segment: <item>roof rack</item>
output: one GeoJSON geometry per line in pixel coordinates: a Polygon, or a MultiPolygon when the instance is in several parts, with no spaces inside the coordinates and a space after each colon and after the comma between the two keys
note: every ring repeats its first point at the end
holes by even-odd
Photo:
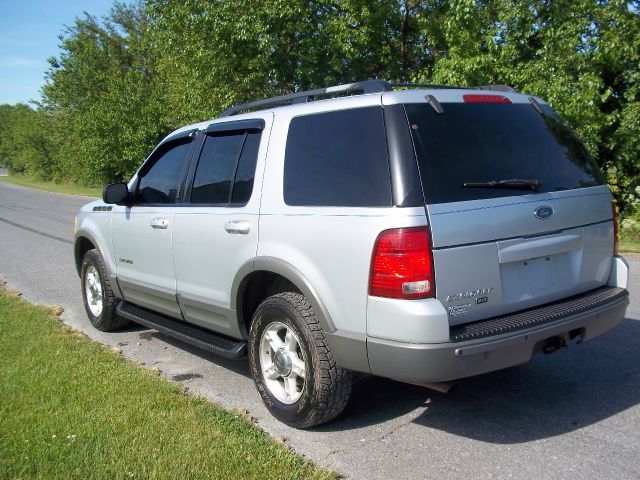
{"type": "Polygon", "coordinates": [[[324,98],[357,94],[379,93],[391,91],[401,88],[457,89],[473,89],[517,93],[515,89],[506,85],[486,85],[469,87],[429,84],[405,83],[390,83],[383,80],[369,80],[349,84],[345,84],[299,92],[283,95],[236,105],[224,111],[219,117],[227,117],[250,111],[284,106],[312,101],[317,97],[324,98]]]}
{"type": "Polygon", "coordinates": [[[379,93],[390,90],[387,82],[380,80],[365,81],[299,92],[236,105],[226,110],[222,113],[221,117],[231,116],[246,111],[254,110],[258,107],[276,107],[288,105],[296,103],[305,103],[312,100],[317,96],[336,96],[340,94],[348,94],[356,92],[369,93],[379,93]]]}
{"type": "Polygon", "coordinates": [[[502,84],[496,84],[494,85],[486,85],[471,87],[472,88],[480,90],[485,90],[501,92],[512,93],[518,93],[518,91],[514,88],[510,86],[502,84]]]}

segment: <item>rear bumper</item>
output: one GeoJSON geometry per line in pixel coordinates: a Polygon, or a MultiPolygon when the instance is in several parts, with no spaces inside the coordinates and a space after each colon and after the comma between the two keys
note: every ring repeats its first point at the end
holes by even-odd
{"type": "Polygon", "coordinates": [[[492,319],[469,326],[462,330],[451,332],[450,341],[445,343],[417,344],[367,337],[367,351],[371,374],[412,382],[435,382],[448,381],[489,372],[528,362],[535,353],[542,350],[553,339],[559,342],[575,340],[579,342],[587,341],[612,329],[623,320],[629,302],[627,289],[615,287],[606,287],[575,298],[523,312],[519,314],[492,319]]]}

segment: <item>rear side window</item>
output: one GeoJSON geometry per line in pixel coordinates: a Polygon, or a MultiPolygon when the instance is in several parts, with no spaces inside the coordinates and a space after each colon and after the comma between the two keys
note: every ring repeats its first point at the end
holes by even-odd
{"type": "Polygon", "coordinates": [[[487,104],[443,103],[444,113],[439,114],[427,104],[409,104],[405,106],[417,155],[426,203],[441,203],[534,193],[531,189],[499,188],[464,188],[464,183],[480,183],[515,179],[536,180],[542,183],[537,192],[549,192],[601,185],[603,178],[591,156],[574,132],[551,110],[547,108],[544,115],[539,114],[530,104],[487,104]]]}
{"type": "Polygon", "coordinates": [[[284,170],[284,200],[287,205],[298,206],[388,206],[392,204],[391,187],[382,108],[377,106],[296,117],[291,122],[287,139],[284,170]]]}
{"type": "Polygon", "coordinates": [[[260,137],[260,132],[234,132],[224,134],[210,135],[206,137],[197,167],[191,194],[191,203],[201,204],[228,205],[243,205],[249,201],[253,187],[260,137]]]}
{"type": "Polygon", "coordinates": [[[141,174],[136,196],[136,204],[171,204],[175,203],[178,189],[181,181],[186,158],[191,145],[191,137],[162,145],[155,153],[149,164],[151,166],[145,168],[141,174]]]}
{"type": "Polygon", "coordinates": [[[233,204],[244,204],[248,202],[252,194],[258,152],[261,134],[258,132],[247,133],[247,135],[239,161],[237,170],[235,176],[231,202],[233,204]]]}

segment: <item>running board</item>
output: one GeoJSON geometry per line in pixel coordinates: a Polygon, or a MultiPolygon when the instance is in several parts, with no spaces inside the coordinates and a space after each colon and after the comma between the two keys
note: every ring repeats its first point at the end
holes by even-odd
{"type": "Polygon", "coordinates": [[[119,302],[116,311],[119,316],[145,326],[194,346],[230,359],[236,359],[246,355],[246,342],[234,340],[217,335],[212,332],[170,318],[147,310],[125,302],[119,302]]]}

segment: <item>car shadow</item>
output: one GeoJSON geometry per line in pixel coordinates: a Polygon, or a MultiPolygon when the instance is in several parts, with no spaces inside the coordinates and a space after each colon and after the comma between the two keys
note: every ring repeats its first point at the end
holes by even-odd
{"type": "MultiPolygon", "coordinates": [[[[379,423],[401,416],[428,402],[433,392],[427,389],[382,378],[368,375],[360,375],[355,383],[351,398],[343,414],[335,421],[318,427],[313,430],[324,431],[334,430],[335,426],[339,426],[338,430],[346,430],[379,423]],[[391,396],[387,395],[390,390],[395,393],[391,396]]],[[[213,353],[208,352],[152,329],[143,327],[139,334],[140,340],[145,341],[156,339],[166,343],[216,365],[252,379],[252,377],[247,358],[234,359],[227,359],[213,353]]]]}
{"type": "Polygon", "coordinates": [[[140,324],[134,323],[135,322],[131,322],[128,324],[123,328],[118,330],[118,331],[123,333],[138,332],[144,332],[149,330],[149,328],[140,324]]]}
{"type": "Polygon", "coordinates": [[[430,404],[434,395],[440,394],[426,388],[399,382],[384,378],[372,376],[366,376],[354,384],[349,402],[342,414],[336,419],[328,423],[309,429],[313,431],[324,432],[347,431],[379,424],[401,417],[419,408],[430,404]]]}
{"type": "MultiPolygon", "coordinates": [[[[617,414],[640,403],[640,321],[626,318],[619,327],[603,336],[579,346],[573,345],[552,355],[537,355],[527,364],[459,381],[455,389],[446,395],[426,388],[377,377],[363,376],[355,383],[350,401],[344,411],[335,421],[311,429],[320,432],[346,431],[379,424],[399,418],[421,407],[425,410],[411,421],[418,425],[485,442],[501,444],[515,444],[551,437],[579,429],[617,414]]],[[[230,360],[208,352],[152,330],[143,329],[140,334],[141,339],[150,340],[154,338],[251,379],[247,359],[230,360]]]]}
{"type": "Polygon", "coordinates": [[[213,353],[204,350],[154,330],[143,327],[139,334],[140,340],[147,341],[157,339],[171,345],[176,348],[189,353],[202,359],[234,372],[242,375],[252,380],[252,377],[246,357],[237,359],[229,359],[213,353]]]}
{"type": "Polygon", "coordinates": [[[326,425],[317,427],[317,431],[342,431],[377,424],[408,413],[422,406],[425,410],[413,420],[414,424],[481,441],[499,444],[516,444],[556,436],[585,427],[617,414],[640,403],[640,320],[625,319],[617,329],[591,342],[579,346],[573,345],[552,355],[537,355],[528,364],[463,380],[448,394],[372,376],[356,385],[349,405],[338,419],[326,425]]]}
{"type": "Polygon", "coordinates": [[[435,399],[427,410],[414,421],[424,426],[487,442],[507,444],[526,442],[551,437],[582,428],[617,414],[640,403],[640,321],[626,318],[617,329],[598,339],[580,346],[574,345],[553,355],[535,357],[530,364],[465,380],[450,396],[435,399]]]}

